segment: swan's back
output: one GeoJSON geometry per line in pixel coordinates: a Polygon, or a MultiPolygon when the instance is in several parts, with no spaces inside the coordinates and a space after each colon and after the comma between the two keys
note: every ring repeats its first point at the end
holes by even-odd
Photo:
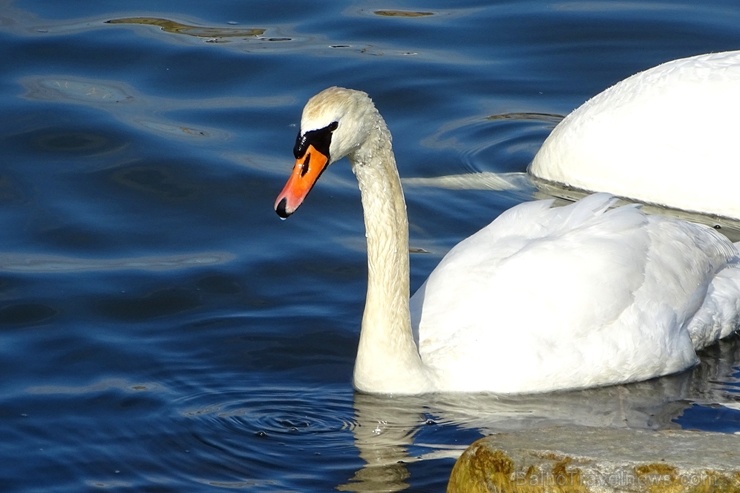
{"type": "MultiPolygon", "coordinates": [[[[412,317],[418,329],[419,348],[424,363],[439,370],[440,387],[501,392],[538,392],[561,388],[586,387],[641,380],[682,370],[697,362],[689,325],[704,301],[716,272],[733,268],[733,297],[740,300],[740,271],[734,265],[737,252],[731,243],[708,227],[659,217],[649,217],[633,205],[607,210],[613,200],[606,194],[596,194],[567,207],[551,208],[549,200],[523,204],[507,211],[485,228],[452,249],[412,300],[412,317]]],[[[722,326],[726,335],[734,329],[729,321],[722,326]]]]}
{"type": "Polygon", "coordinates": [[[583,190],[608,192],[620,196],[679,209],[740,218],[740,203],[737,199],[737,184],[740,179],[740,157],[737,146],[735,117],[740,113],[740,51],[704,55],[671,61],[635,75],[602,92],[571,113],[555,128],[533,160],[529,171],[536,177],[583,190]]]}

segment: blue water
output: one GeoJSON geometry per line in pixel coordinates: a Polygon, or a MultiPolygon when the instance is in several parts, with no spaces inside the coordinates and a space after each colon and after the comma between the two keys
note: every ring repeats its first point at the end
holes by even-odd
{"type": "MultiPolygon", "coordinates": [[[[292,165],[292,146],[305,99],[331,84],[368,90],[390,125],[403,177],[434,177],[483,171],[523,171],[557,120],[594,94],[634,72],[676,57],[740,48],[740,11],[735,0],[695,2],[473,1],[297,2],[145,0],[81,2],[0,0],[0,376],[0,482],[3,491],[63,492],[104,491],[190,492],[242,489],[252,491],[443,491],[456,454],[476,438],[495,431],[563,424],[696,429],[732,433],[740,431],[740,338],[734,337],[703,352],[701,365],[683,374],[628,386],[533,397],[501,398],[486,396],[373,397],[352,392],[351,377],[365,287],[364,233],[357,190],[349,166],[338,164],[328,171],[299,212],[288,221],[279,221],[271,207],[292,165]]],[[[429,252],[412,256],[412,286],[417,287],[449,247],[532,193],[459,190],[414,185],[407,188],[412,247],[429,252]]]]}

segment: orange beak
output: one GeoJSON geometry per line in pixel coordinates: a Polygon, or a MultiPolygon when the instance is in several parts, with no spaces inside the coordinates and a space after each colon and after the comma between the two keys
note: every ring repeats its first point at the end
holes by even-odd
{"type": "Polygon", "coordinates": [[[278,196],[275,203],[275,210],[280,217],[286,218],[297,210],[316,182],[325,169],[328,163],[328,157],[316,149],[313,145],[309,145],[303,157],[297,159],[288,181],[281,192],[278,196]]]}

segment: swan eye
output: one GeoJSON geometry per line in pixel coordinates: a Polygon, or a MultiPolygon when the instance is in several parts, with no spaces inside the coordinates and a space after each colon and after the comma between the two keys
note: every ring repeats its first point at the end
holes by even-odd
{"type": "Polygon", "coordinates": [[[338,128],[338,122],[335,121],[330,124],[320,129],[308,131],[303,134],[299,133],[297,137],[293,152],[296,159],[300,159],[306,152],[309,146],[313,146],[317,150],[329,158],[329,150],[331,142],[332,133],[338,128]]]}

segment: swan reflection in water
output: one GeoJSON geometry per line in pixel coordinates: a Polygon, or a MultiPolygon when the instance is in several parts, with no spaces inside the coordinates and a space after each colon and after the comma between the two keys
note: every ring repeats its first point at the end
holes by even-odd
{"type": "MultiPolygon", "coordinates": [[[[392,397],[356,392],[354,397],[355,421],[352,431],[360,457],[365,463],[347,482],[338,486],[339,491],[401,491],[409,487],[410,469],[417,461],[448,460],[450,470],[455,459],[477,438],[497,433],[557,426],[576,426],[645,429],[678,429],[684,413],[696,407],[710,413],[734,413],[740,423],[740,336],[736,335],[701,352],[701,364],[686,372],[638,383],[577,391],[517,396],[498,396],[491,394],[434,394],[422,396],[400,396],[392,397]],[[433,440],[425,440],[427,427],[434,427],[433,440]]],[[[425,479],[416,478],[415,484],[425,479]]]]}

